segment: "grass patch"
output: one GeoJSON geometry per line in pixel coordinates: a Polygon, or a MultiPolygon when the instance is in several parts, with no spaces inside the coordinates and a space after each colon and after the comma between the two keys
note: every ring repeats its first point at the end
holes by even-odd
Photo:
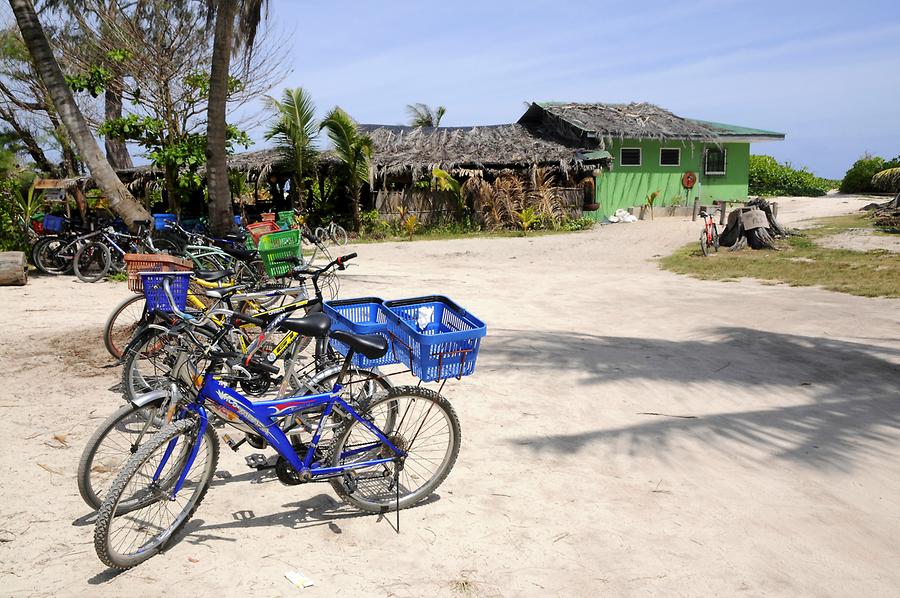
{"type": "Polygon", "coordinates": [[[873,224],[864,216],[853,215],[822,219],[813,227],[778,243],[779,251],[745,249],[738,252],[731,252],[726,248],[721,248],[719,253],[706,258],[701,255],[697,243],[686,245],[671,255],[660,260],[661,267],[671,271],[707,280],[733,280],[739,278],[753,278],[770,283],[784,283],[794,286],[820,286],[828,290],[869,297],[900,297],[900,254],[881,250],[864,252],[820,247],[815,240],[851,229],[873,229],[873,224]]]}

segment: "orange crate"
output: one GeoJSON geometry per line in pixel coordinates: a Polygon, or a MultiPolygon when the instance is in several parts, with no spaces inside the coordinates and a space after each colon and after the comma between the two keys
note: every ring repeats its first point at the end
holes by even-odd
{"type": "Polygon", "coordinates": [[[276,221],[276,214],[274,213],[262,213],[261,216],[261,220],[265,222],[272,222],[276,221]]]}
{"type": "Polygon", "coordinates": [[[265,221],[247,225],[247,230],[253,238],[255,244],[258,244],[261,237],[268,234],[281,231],[280,227],[277,223],[270,221],[265,221]]]}
{"type": "Polygon", "coordinates": [[[128,274],[128,289],[137,293],[143,292],[142,281],[139,272],[166,272],[189,271],[193,270],[193,263],[189,260],[165,254],[126,254],[124,258],[128,274]]]}

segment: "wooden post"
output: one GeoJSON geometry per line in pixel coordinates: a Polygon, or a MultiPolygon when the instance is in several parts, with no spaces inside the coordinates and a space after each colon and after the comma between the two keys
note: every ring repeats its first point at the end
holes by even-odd
{"type": "Polygon", "coordinates": [[[0,253],[0,286],[7,286],[14,285],[21,286],[27,284],[27,266],[24,252],[13,251],[0,253]]]}
{"type": "Polygon", "coordinates": [[[720,212],[719,221],[718,225],[724,225],[726,218],[726,211],[727,201],[721,200],[717,202],[719,206],[720,212]]]}
{"type": "Polygon", "coordinates": [[[698,197],[694,199],[692,214],[692,221],[696,221],[698,217],[700,210],[700,198],[698,197]]]}
{"type": "Polygon", "coordinates": [[[778,209],[778,203],[776,202],[772,202],[770,206],[771,208],[773,219],[777,219],[778,209]]]}

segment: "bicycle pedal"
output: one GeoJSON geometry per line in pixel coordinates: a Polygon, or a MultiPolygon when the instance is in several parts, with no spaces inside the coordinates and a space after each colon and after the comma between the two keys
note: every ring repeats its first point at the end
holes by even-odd
{"type": "Polygon", "coordinates": [[[267,457],[263,454],[259,453],[253,453],[245,457],[245,460],[248,467],[253,468],[257,470],[272,467],[268,465],[268,461],[267,457]]]}

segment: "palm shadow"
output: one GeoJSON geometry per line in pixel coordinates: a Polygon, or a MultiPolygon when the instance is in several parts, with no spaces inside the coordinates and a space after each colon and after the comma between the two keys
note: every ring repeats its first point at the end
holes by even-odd
{"type": "Polygon", "coordinates": [[[514,439],[514,444],[538,451],[577,452],[597,443],[626,445],[630,453],[653,452],[665,459],[678,439],[686,436],[701,437],[711,447],[726,450],[726,441],[763,449],[777,458],[834,469],[849,469],[857,458],[867,454],[893,455],[900,430],[899,348],[878,345],[731,327],[710,329],[707,339],[681,341],[554,332],[503,330],[495,333],[480,365],[511,364],[517,369],[545,370],[562,378],[574,377],[587,387],[619,380],[642,380],[697,384],[709,379],[745,390],[750,387],[770,404],[772,395],[802,386],[813,399],[805,404],[755,408],[718,414],[659,419],[624,427],[514,439]]]}

